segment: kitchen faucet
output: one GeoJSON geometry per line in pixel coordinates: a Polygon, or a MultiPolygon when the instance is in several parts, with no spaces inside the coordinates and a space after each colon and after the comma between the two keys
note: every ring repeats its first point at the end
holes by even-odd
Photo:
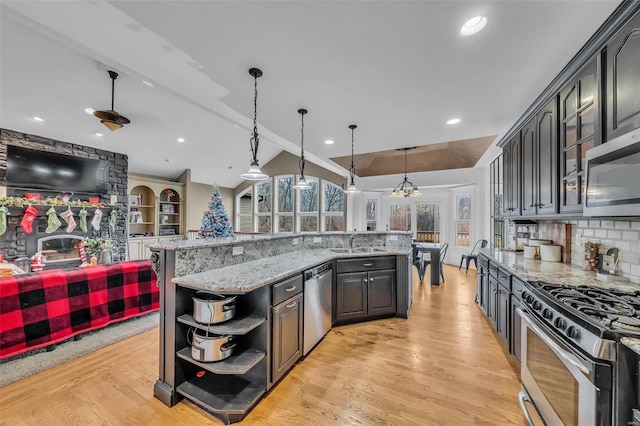
{"type": "Polygon", "coordinates": [[[353,248],[353,246],[355,235],[352,234],[350,237],[350,241],[349,245],[350,243],[349,247],[352,248],[353,248]]]}

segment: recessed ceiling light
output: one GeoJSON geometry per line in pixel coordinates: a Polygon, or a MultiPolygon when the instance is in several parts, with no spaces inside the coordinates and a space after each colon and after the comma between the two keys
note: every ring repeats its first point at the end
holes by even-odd
{"type": "Polygon", "coordinates": [[[324,143],[329,145],[334,144],[334,141],[332,140],[325,140],[325,142],[324,143]]]}
{"type": "Polygon", "coordinates": [[[147,81],[143,80],[142,79],[142,83],[150,87],[154,87],[155,86],[151,83],[147,81]]]}
{"type": "Polygon", "coordinates": [[[460,31],[461,35],[465,36],[469,36],[475,34],[480,31],[484,28],[487,22],[487,18],[483,16],[477,16],[472,18],[465,22],[465,24],[461,27],[460,31]]]}
{"type": "Polygon", "coordinates": [[[181,143],[185,142],[185,138],[181,137],[180,136],[177,140],[177,142],[181,143]]]}
{"type": "Polygon", "coordinates": [[[446,124],[451,125],[459,123],[462,120],[458,118],[454,118],[449,120],[446,123],[446,124]]]}
{"type": "Polygon", "coordinates": [[[96,111],[92,108],[86,108],[85,111],[87,114],[92,115],[93,115],[93,112],[96,111]]]}
{"type": "Polygon", "coordinates": [[[173,161],[172,158],[167,158],[165,161],[169,163],[173,161]]]}
{"type": "Polygon", "coordinates": [[[104,135],[103,133],[99,132],[95,132],[94,135],[98,137],[103,137],[104,135]]]}
{"type": "Polygon", "coordinates": [[[31,115],[31,118],[35,121],[39,122],[43,122],[47,119],[43,116],[39,115],[31,115]]]}

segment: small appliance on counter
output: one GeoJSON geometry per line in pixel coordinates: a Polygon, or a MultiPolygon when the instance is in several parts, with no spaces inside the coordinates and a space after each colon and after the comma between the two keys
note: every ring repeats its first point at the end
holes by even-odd
{"type": "Polygon", "coordinates": [[[237,296],[227,296],[201,291],[197,291],[193,297],[193,317],[196,323],[202,324],[203,328],[191,328],[187,333],[187,340],[192,346],[191,354],[193,359],[204,362],[214,362],[224,360],[233,354],[236,344],[232,335],[223,335],[217,334],[210,330],[210,326],[230,320],[235,316],[236,310],[236,302],[237,296]]]}

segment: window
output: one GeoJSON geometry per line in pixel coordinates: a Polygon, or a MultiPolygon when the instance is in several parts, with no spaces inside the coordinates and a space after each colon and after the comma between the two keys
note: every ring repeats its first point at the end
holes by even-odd
{"type": "Polygon", "coordinates": [[[318,214],[319,182],[317,178],[306,176],[306,180],[311,187],[308,189],[298,191],[298,195],[299,204],[298,211],[298,230],[302,232],[316,232],[319,230],[318,225],[318,214]]]}
{"type": "Polygon", "coordinates": [[[390,205],[389,226],[389,230],[394,231],[407,231],[411,230],[411,205],[390,205]]]}
{"type": "Polygon", "coordinates": [[[293,176],[284,176],[275,178],[276,184],[276,201],[277,199],[275,216],[276,220],[276,227],[275,232],[293,232],[294,207],[293,200],[293,176]]]}
{"type": "Polygon", "coordinates": [[[377,219],[377,199],[367,199],[366,202],[366,231],[376,231],[377,219]]]}
{"type": "Polygon", "coordinates": [[[464,195],[456,195],[456,245],[468,247],[470,242],[470,229],[471,207],[471,196],[468,194],[464,195]]]}
{"type": "Polygon", "coordinates": [[[256,185],[256,201],[257,205],[256,212],[257,231],[263,233],[268,233],[272,232],[272,228],[271,224],[272,218],[272,182],[270,180],[256,185]]]}
{"type": "Polygon", "coordinates": [[[345,231],[344,214],[344,193],[341,187],[330,182],[323,182],[323,211],[322,215],[323,225],[323,231],[345,231]]]}
{"type": "Polygon", "coordinates": [[[237,196],[237,208],[236,231],[241,232],[253,232],[253,226],[252,222],[253,216],[253,210],[252,206],[253,200],[253,186],[251,186],[237,196]]]}
{"type": "Polygon", "coordinates": [[[431,203],[427,204],[416,204],[416,239],[420,241],[432,243],[440,243],[440,205],[435,203],[431,203]]]}

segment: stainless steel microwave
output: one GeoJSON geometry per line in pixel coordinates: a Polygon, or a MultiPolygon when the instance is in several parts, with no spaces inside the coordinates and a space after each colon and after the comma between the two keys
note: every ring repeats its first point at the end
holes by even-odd
{"type": "Polygon", "coordinates": [[[586,191],[583,209],[584,216],[640,216],[640,129],[636,129],[619,137],[586,151],[586,191]]]}

